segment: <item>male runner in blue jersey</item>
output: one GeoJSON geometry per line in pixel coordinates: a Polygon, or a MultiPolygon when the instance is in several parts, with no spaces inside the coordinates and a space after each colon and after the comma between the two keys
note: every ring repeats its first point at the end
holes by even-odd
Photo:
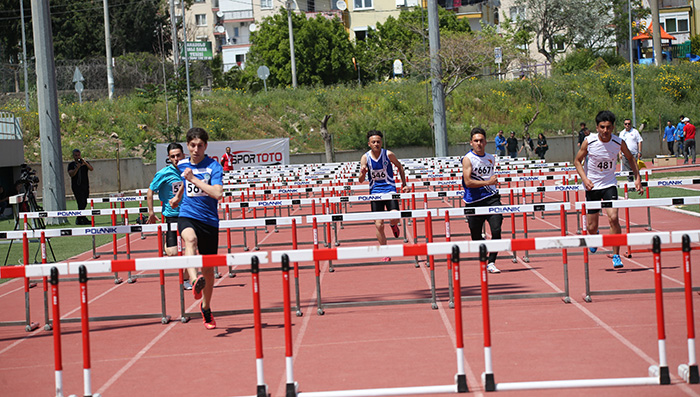
{"type": "MultiPolygon", "coordinates": [[[[495,173],[495,157],[485,151],[486,141],[486,133],[481,127],[471,129],[471,143],[472,149],[462,158],[463,172],[463,178],[462,183],[464,191],[463,199],[467,207],[480,207],[501,206],[500,195],[497,188],[498,179],[495,173]]],[[[492,239],[501,239],[502,213],[486,215],[468,215],[468,223],[472,241],[483,240],[482,232],[485,222],[488,222],[491,230],[492,239]]],[[[500,270],[494,265],[497,258],[497,252],[491,252],[488,257],[487,268],[488,273],[500,273],[500,270]]]]}
{"type": "MultiPolygon", "coordinates": [[[[406,193],[410,192],[402,165],[393,152],[387,150],[382,148],[383,142],[383,135],[381,131],[372,130],[367,133],[368,145],[371,149],[361,157],[361,173],[359,177],[359,182],[364,183],[366,176],[370,184],[370,194],[396,193],[396,186],[392,164],[397,167],[403,186],[401,191],[406,193]]],[[[399,211],[399,204],[398,200],[381,200],[371,202],[371,208],[373,212],[392,211],[399,211]]],[[[375,219],[376,235],[380,245],[386,245],[387,241],[384,228],[384,219],[375,219]]],[[[398,226],[399,219],[391,219],[390,224],[394,237],[398,238],[400,234],[400,230],[398,226]]],[[[391,257],[385,257],[382,261],[390,261],[391,257]]]]}
{"type": "MultiPolygon", "coordinates": [[[[195,127],[187,131],[187,147],[191,156],[177,163],[185,185],[171,201],[171,205],[176,206],[181,197],[178,229],[185,245],[185,255],[215,255],[218,251],[219,224],[218,213],[218,202],[223,196],[223,170],[221,164],[209,157],[205,153],[208,143],[208,134],[204,129],[195,127]]],[[[214,280],[214,267],[202,267],[202,276],[197,277],[196,269],[188,269],[191,280],[196,280],[193,286],[193,292],[195,299],[203,298],[200,307],[204,320],[204,324],[207,329],[216,329],[216,323],[211,312],[211,302],[214,280]]]]}
{"type": "MultiPolygon", "coordinates": [[[[177,167],[178,162],[184,158],[183,146],[178,143],[170,143],[167,148],[168,157],[166,161],[168,165],[157,172],[147,191],[148,218],[147,223],[152,224],[160,222],[154,211],[154,192],[158,191],[158,196],[163,205],[161,212],[167,224],[165,235],[165,253],[169,256],[177,256],[177,230],[170,228],[170,224],[177,224],[179,213],[179,208],[171,208],[169,201],[182,188],[183,184],[181,174],[177,167]]],[[[184,280],[184,287],[187,291],[193,289],[188,278],[184,280]]]]}

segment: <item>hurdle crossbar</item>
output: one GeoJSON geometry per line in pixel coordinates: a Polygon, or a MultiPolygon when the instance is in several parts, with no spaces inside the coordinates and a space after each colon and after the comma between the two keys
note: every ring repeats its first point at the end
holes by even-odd
{"type": "MultiPolygon", "coordinates": [[[[485,370],[481,377],[486,391],[523,390],[584,387],[599,387],[670,384],[670,379],[666,356],[665,331],[663,305],[663,291],[661,278],[660,247],[662,240],[659,235],[653,235],[652,240],[654,255],[654,274],[656,298],[656,307],[658,338],[659,365],[650,367],[648,377],[559,380],[521,382],[510,382],[496,383],[493,368],[493,362],[491,354],[490,315],[488,300],[488,272],[486,268],[486,245],[481,245],[480,249],[481,255],[480,280],[481,278],[482,309],[484,344],[485,370]]],[[[666,233],[667,242],[670,242],[670,233],[666,233]]]]}

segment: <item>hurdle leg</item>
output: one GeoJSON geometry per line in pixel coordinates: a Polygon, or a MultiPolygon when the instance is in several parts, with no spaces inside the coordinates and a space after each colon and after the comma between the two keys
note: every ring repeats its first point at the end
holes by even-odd
{"type": "Polygon", "coordinates": [[[83,361],[83,372],[84,396],[92,396],[91,385],[91,362],[90,353],[89,322],[88,307],[87,284],[87,271],[85,265],[80,265],[79,270],[80,296],[81,314],[81,329],[82,339],[83,361]]]}
{"type": "MultiPolygon", "coordinates": [[[[30,297],[29,293],[30,285],[29,277],[25,277],[24,280],[25,308],[25,330],[29,332],[39,327],[39,324],[35,322],[31,322],[30,313],[30,297]]],[[[28,241],[26,231],[23,235],[23,262],[24,266],[28,266],[29,262],[29,258],[28,241]]],[[[47,304],[47,298],[45,295],[44,303],[47,304]]],[[[45,313],[48,313],[48,308],[45,306],[45,313]]],[[[9,248],[8,250],[8,256],[9,254],[9,248]]]]}
{"type": "MultiPolygon", "coordinates": [[[[449,308],[454,308],[455,306],[454,300],[453,275],[451,256],[452,255],[448,255],[446,259],[447,264],[448,280],[448,292],[449,296],[448,303],[449,308]]],[[[445,230],[446,242],[451,242],[451,235],[450,216],[448,210],[445,213],[445,230]]]]}
{"type": "Polygon", "coordinates": [[[290,267],[289,262],[289,258],[287,254],[283,254],[281,260],[281,264],[283,279],[283,303],[285,338],[285,353],[286,375],[286,397],[296,397],[297,393],[297,384],[294,380],[293,365],[293,343],[292,332],[291,309],[290,286],[289,273],[290,267]]]}
{"type": "MultiPolygon", "coordinates": [[[[436,297],[435,278],[435,273],[434,258],[432,255],[428,255],[428,261],[430,270],[431,288],[431,298],[432,302],[431,306],[434,310],[438,309],[437,301],[436,297]]],[[[427,238],[428,243],[433,243],[432,222],[432,216],[430,212],[428,212],[425,222],[425,231],[427,238]]]]}
{"type": "Polygon", "coordinates": [[[652,248],[654,263],[655,294],[656,300],[657,328],[659,356],[659,367],[651,366],[649,369],[649,376],[656,376],[658,370],[659,384],[670,384],[670,378],[669,369],[667,364],[666,353],[665,327],[664,318],[663,295],[660,254],[661,250],[660,246],[661,242],[658,236],[652,237],[652,248]]]}
{"type": "Polygon", "coordinates": [[[457,373],[455,377],[456,381],[457,391],[461,393],[465,393],[469,391],[466,377],[464,357],[464,347],[463,338],[461,292],[460,257],[459,246],[452,246],[452,253],[451,257],[453,265],[453,283],[457,292],[455,295],[455,331],[456,345],[457,367],[457,373]]]}
{"type": "Polygon", "coordinates": [[[691,270],[690,253],[691,249],[690,244],[690,237],[686,234],[682,236],[682,243],[685,292],[687,328],[688,340],[688,363],[679,365],[678,372],[682,379],[691,384],[696,384],[700,383],[700,376],[696,359],[696,352],[694,318],[692,283],[691,270]]]}
{"type": "MultiPolygon", "coordinates": [[[[585,287],[585,291],[584,300],[587,302],[592,302],[590,291],[590,280],[588,248],[584,246],[583,250],[584,272],[585,287]]],[[[587,222],[586,217],[587,215],[586,206],[587,205],[583,204],[581,209],[582,231],[582,235],[587,235],[587,222]]]]}
{"type": "Polygon", "coordinates": [[[60,313],[60,309],[58,284],[59,280],[58,275],[58,271],[56,267],[52,267],[50,279],[51,286],[53,321],[54,360],[55,372],[55,385],[56,397],[63,397],[62,357],[61,342],[60,313]]]}
{"type": "Polygon", "coordinates": [[[251,271],[253,295],[253,306],[254,322],[256,349],[256,361],[257,397],[268,397],[267,386],[264,381],[263,355],[262,332],[260,298],[259,275],[259,260],[257,256],[253,256],[251,260],[251,271]]]}
{"type": "MultiPolygon", "coordinates": [[[[298,262],[294,262],[293,266],[294,266],[295,291],[296,305],[296,315],[299,317],[303,315],[300,304],[299,274],[298,262]]],[[[295,251],[298,247],[297,229],[296,224],[296,220],[292,218],[292,247],[295,251]]]]}
{"type": "MultiPolygon", "coordinates": [[[[316,284],[317,298],[317,315],[323,315],[324,313],[322,303],[322,299],[320,277],[320,265],[318,260],[314,260],[315,280],[316,284]]],[[[314,244],[314,249],[318,249],[319,244],[318,235],[317,219],[314,217],[312,221],[313,238],[314,244]]]]}
{"type": "MultiPolygon", "coordinates": [[[[570,293],[569,288],[568,265],[568,250],[563,248],[562,253],[563,266],[564,278],[564,283],[565,296],[561,299],[566,303],[571,303],[570,293]]],[[[563,204],[560,207],[560,214],[561,236],[566,237],[568,229],[566,219],[566,212],[563,204]]]]}
{"type": "MultiPolygon", "coordinates": [[[[512,239],[516,239],[515,218],[515,214],[511,213],[510,212],[511,228],[511,233],[512,239]]],[[[509,194],[509,203],[512,207],[514,205],[514,201],[513,192],[512,189],[509,194]]],[[[517,263],[517,251],[514,250],[513,253],[512,259],[512,263],[517,263]]],[[[485,229],[486,223],[484,223],[484,231],[485,229]]],[[[484,240],[485,238],[485,231],[484,233],[484,240]]]]}

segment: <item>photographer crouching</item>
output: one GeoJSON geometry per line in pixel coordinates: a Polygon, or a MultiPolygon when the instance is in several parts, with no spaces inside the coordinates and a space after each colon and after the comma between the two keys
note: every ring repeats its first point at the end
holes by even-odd
{"type": "MultiPolygon", "coordinates": [[[[86,160],[82,158],[80,149],[74,149],[72,153],[74,161],[70,162],[67,168],[68,173],[71,178],[71,187],[76,200],[78,210],[84,210],[87,205],[87,201],[89,194],[89,181],[88,172],[94,170],[91,164],[86,160]]],[[[76,225],[91,225],[90,220],[84,216],[80,216],[76,218],[76,225]]]]}

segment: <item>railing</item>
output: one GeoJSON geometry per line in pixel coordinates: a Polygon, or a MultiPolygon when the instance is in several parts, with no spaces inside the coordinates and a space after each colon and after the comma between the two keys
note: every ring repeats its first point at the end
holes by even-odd
{"type": "Polygon", "coordinates": [[[22,140],[23,136],[21,126],[21,119],[15,117],[14,113],[10,112],[0,112],[0,140],[22,140]]]}
{"type": "Polygon", "coordinates": [[[226,11],[224,11],[224,13],[223,20],[226,21],[246,19],[252,19],[254,18],[253,11],[252,9],[248,10],[226,11]]]}
{"type": "Polygon", "coordinates": [[[671,50],[672,58],[675,59],[687,57],[685,55],[691,53],[691,44],[690,40],[685,42],[680,44],[676,44],[671,46],[671,50]]]}

